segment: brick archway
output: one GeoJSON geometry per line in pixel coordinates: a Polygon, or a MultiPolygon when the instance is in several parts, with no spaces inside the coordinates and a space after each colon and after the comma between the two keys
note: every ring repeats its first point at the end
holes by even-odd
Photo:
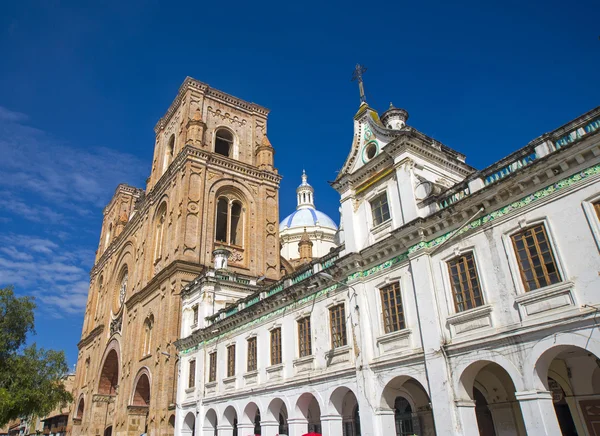
{"type": "Polygon", "coordinates": [[[136,406],[149,406],[151,397],[150,379],[148,371],[144,368],[138,375],[134,383],[134,387],[133,396],[131,401],[131,405],[136,406]]]}
{"type": "Polygon", "coordinates": [[[105,357],[100,376],[98,391],[99,394],[108,395],[116,395],[118,386],[119,368],[119,357],[115,349],[111,349],[105,357]]]}

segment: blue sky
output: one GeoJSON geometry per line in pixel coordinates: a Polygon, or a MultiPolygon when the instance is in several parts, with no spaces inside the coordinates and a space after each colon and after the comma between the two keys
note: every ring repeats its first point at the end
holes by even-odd
{"type": "Polygon", "coordinates": [[[349,80],[357,61],[369,67],[364,79],[369,104],[382,112],[392,102],[410,112],[409,124],[468,156],[466,161],[479,169],[600,104],[600,44],[596,2],[400,2],[141,2],[42,1],[3,2],[0,24],[0,284],[14,284],[18,293],[35,295],[38,300],[36,341],[43,346],[65,350],[71,364],[75,364],[91,265],[98,242],[103,209],[120,181],[143,187],[150,168],[154,141],[153,126],[166,110],[185,77],[189,75],[226,92],[270,108],[268,135],[276,151],[276,166],[284,177],[280,193],[280,216],[288,215],[295,207],[294,191],[304,167],[315,190],[317,207],[338,220],[338,196],[328,185],[344,162],[352,140],[352,116],[359,105],[357,85],[349,80]]]}

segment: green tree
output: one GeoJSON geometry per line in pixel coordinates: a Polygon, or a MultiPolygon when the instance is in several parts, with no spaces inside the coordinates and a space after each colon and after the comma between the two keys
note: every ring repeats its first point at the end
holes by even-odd
{"type": "Polygon", "coordinates": [[[68,371],[68,365],[63,351],[46,350],[37,348],[35,344],[25,347],[27,333],[34,333],[34,310],[36,306],[33,297],[15,297],[12,287],[0,288],[0,428],[17,417],[33,415],[38,416],[46,415],[59,405],[72,401],[72,395],[65,390],[62,378],[68,371]]]}

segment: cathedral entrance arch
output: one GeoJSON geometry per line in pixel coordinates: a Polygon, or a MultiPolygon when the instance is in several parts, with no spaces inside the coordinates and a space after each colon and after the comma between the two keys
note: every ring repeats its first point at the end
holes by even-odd
{"type": "Polygon", "coordinates": [[[104,432],[104,436],[112,436],[112,426],[110,426],[106,428],[104,432]]]}

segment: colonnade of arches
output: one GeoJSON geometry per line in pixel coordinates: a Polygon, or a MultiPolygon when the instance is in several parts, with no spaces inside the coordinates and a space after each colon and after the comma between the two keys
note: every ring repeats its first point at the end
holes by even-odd
{"type": "MultiPolygon", "coordinates": [[[[361,436],[361,413],[358,400],[354,390],[345,386],[340,386],[325,395],[315,392],[305,392],[292,398],[276,397],[269,400],[263,399],[249,400],[245,403],[229,403],[207,408],[197,420],[193,412],[188,412],[183,419],[181,435],[222,436],[240,436],[250,434],[265,436],[301,436],[308,433],[328,435],[361,436]]],[[[434,434],[428,397],[422,385],[416,380],[410,377],[397,377],[389,382],[382,395],[382,404],[391,418],[392,427],[398,430],[398,435],[427,434],[434,434]],[[427,433],[417,433],[424,428],[427,433]]]]}
{"type": "MultiPolygon", "coordinates": [[[[600,435],[600,348],[596,342],[586,339],[583,335],[576,340],[572,335],[557,335],[539,342],[526,353],[526,360],[518,367],[507,357],[487,353],[486,358],[465,360],[465,364],[454,365],[454,388],[460,433],[487,436],[518,436],[530,434],[583,435],[600,435]]],[[[285,435],[300,436],[312,432],[325,435],[361,436],[361,421],[371,434],[402,435],[436,435],[436,420],[445,416],[433,413],[431,401],[424,386],[426,381],[405,375],[389,378],[376,397],[379,401],[361,400],[366,411],[361,410],[354,390],[342,385],[326,393],[308,392],[290,397],[258,398],[207,407],[198,417],[191,412],[185,417],[181,434],[208,436],[240,436],[250,434],[265,436],[285,435]]]]}
{"type": "Polygon", "coordinates": [[[467,400],[462,402],[459,412],[463,429],[475,429],[474,434],[485,436],[518,436],[530,434],[553,434],[567,436],[600,435],[600,349],[595,341],[582,335],[570,334],[559,334],[542,340],[526,353],[527,357],[520,370],[507,358],[499,355],[492,358],[473,361],[458,371],[460,375],[455,386],[456,395],[467,400]]]}

